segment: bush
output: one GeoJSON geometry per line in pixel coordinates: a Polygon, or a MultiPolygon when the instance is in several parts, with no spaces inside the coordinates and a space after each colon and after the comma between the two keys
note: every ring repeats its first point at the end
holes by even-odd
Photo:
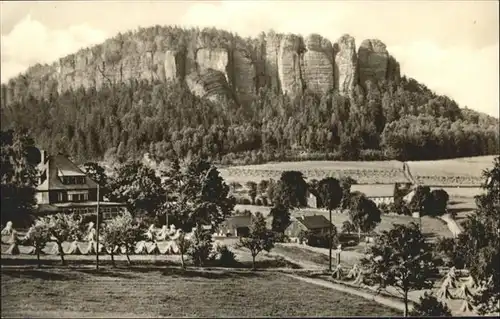
{"type": "Polygon", "coordinates": [[[221,245],[223,246],[217,246],[216,252],[218,255],[218,262],[220,266],[227,267],[231,267],[237,265],[238,263],[235,254],[225,245],[221,245]]]}
{"type": "Polygon", "coordinates": [[[251,205],[251,200],[247,198],[241,198],[240,203],[242,205],[251,205]]]}
{"type": "Polygon", "coordinates": [[[213,240],[212,236],[209,231],[204,229],[199,225],[195,230],[193,236],[192,243],[188,251],[188,255],[191,257],[195,266],[204,266],[211,258],[213,250],[213,240]]]}
{"type": "MultiPolygon", "coordinates": [[[[309,246],[323,248],[329,248],[329,238],[330,238],[329,234],[315,234],[310,232],[306,232],[302,231],[299,235],[299,239],[303,242],[305,241],[309,246]]],[[[335,237],[336,231],[334,228],[334,235],[332,239],[332,247],[336,247],[338,244],[338,239],[336,235],[335,237]]]]}
{"type": "Polygon", "coordinates": [[[269,206],[269,202],[267,198],[268,197],[262,197],[262,205],[265,206],[269,206]]]}
{"type": "Polygon", "coordinates": [[[261,198],[257,198],[255,202],[255,205],[260,206],[264,205],[263,204],[263,202],[261,198]]]}
{"type": "Polygon", "coordinates": [[[416,304],[409,314],[410,316],[419,317],[436,317],[447,316],[451,317],[451,311],[446,304],[441,303],[436,297],[426,292],[423,297],[420,297],[419,303],[416,304]]]}
{"type": "Polygon", "coordinates": [[[275,237],[275,242],[286,243],[290,242],[290,240],[288,236],[283,233],[279,232],[275,232],[274,239],[275,237]]]}
{"type": "Polygon", "coordinates": [[[385,215],[390,213],[390,206],[384,203],[381,203],[379,206],[379,210],[385,215]]]}

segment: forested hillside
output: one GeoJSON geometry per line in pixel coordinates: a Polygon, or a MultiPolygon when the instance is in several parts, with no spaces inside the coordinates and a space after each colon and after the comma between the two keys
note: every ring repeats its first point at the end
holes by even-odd
{"type": "MultiPolygon", "coordinates": [[[[39,145],[53,152],[66,152],[78,160],[124,160],[141,156],[148,151],[155,160],[192,156],[200,154],[222,163],[260,163],[272,160],[321,159],[367,160],[372,159],[390,159],[413,160],[499,154],[498,119],[461,108],[447,96],[438,96],[417,81],[401,76],[385,76],[382,80],[374,78],[353,85],[352,90],[334,85],[329,89],[308,85],[306,73],[301,91],[292,94],[282,87],[289,79],[281,75],[275,79],[281,84],[277,86],[272,79],[251,87],[237,76],[246,73],[235,65],[234,70],[228,78],[226,94],[213,98],[205,93],[198,95],[191,82],[167,78],[130,77],[126,80],[82,83],[58,78],[58,89],[49,89],[50,77],[45,74],[28,73],[2,86],[1,129],[25,127],[29,129],[39,145]]],[[[212,73],[213,68],[208,67],[205,71],[196,71],[200,82],[212,73]]],[[[240,40],[248,48],[258,47],[252,39],[240,40]]],[[[211,78],[201,86],[210,92],[210,84],[218,85],[211,78]]],[[[226,32],[211,30],[222,37],[236,37],[226,32]]],[[[152,29],[143,29],[138,33],[159,32],[152,29]]],[[[101,44],[101,52],[109,45],[115,42],[101,44]]],[[[122,62],[119,73],[123,76],[125,68],[122,62]]],[[[84,74],[79,79],[87,79],[84,74]]]]}

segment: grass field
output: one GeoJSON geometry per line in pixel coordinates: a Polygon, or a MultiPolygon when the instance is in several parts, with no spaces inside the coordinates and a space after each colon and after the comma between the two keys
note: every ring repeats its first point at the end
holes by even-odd
{"type": "Polygon", "coordinates": [[[140,271],[123,269],[115,270],[104,269],[97,273],[92,269],[12,269],[2,268],[2,317],[162,317],[166,316],[181,317],[187,316],[212,317],[305,316],[391,316],[400,315],[397,311],[380,305],[375,302],[296,280],[279,273],[224,270],[211,270],[189,269],[183,272],[179,268],[153,269],[140,271]]]}
{"type": "Polygon", "coordinates": [[[320,161],[304,161],[302,162],[289,162],[271,163],[259,165],[238,166],[225,168],[220,169],[222,175],[226,181],[244,183],[248,181],[252,181],[259,182],[263,179],[267,179],[272,178],[276,180],[280,178],[282,172],[288,170],[297,170],[302,172],[308,180],[315,179],[319,180],[328,176],[339,178],[345,176],[349,176],[364,184],[380,183],[407,182],[402,169],[402,162],[394,161],[354,162],[320,161]]]}
{"type": "MultiPolygon", "coordinates": [[[[299,170],[309,179],[319,179],[329,176],[338,178],[344,176],[349,176],[355,179],[361,184],[384,184],[408,181],[403,171],[403,162],[397,161],[373,161],[363,162],[341,161],[302,161],[300,162],[282,162],[257,165],[239,166],[220,168],[221,174],[227,182],[238,182],[243,184],[248,181],[259,182],[263,179],[279,179],[281,172],[288,170],[299,170]]],[[[477,157],[430,161],[415,161],[407,162],[413,177],[423,184],[441,186],[450,185],[479,186],[482,181],[481,175],[483,170],[492,167],[494,156],[481,156],[477,157]]]]}
{"type": "Polygon", "coordinates": [[[483,170],[492,168],[495,156],[478,156],[480,157],[461,158],[444,160],[428,161],[411,161],[407,163],[414,178],[418,180],[420,183],[428,185],[445,185],[449,184],[464,185],[479,185],[483,182],[482,177],[483,170]]]}
{"type": "MultiPolygon", "coordinates": [[[[422,226],[424,234],[432,238],[443,236],[446,237],[451,237],[452,235],[445,223],[439,219],[426,216],[422,217],[422,226]]],[[[391,229],[394,224],[407,224],[411,222],[419,222],[419,220],[410,216],[394,215],[383,215],[381,218],[381,223],[376,227],[375,231],[378,232],[391,229]]],[[[295,210],[292,212],[292,216],[296,217],[304,215],[323,215],[329,219],[329,215],[328,211],[310,208],[304,208],[306,209],[295,210]]],[[[242,211],[245,210],[249,210],[252,212],[260,212],[265,216],[269,215],[271,207],[247,205],[236,205],[235,209],[242,211]]],[[[349,220],[348,214],[332,213],[332,222],[340,232],[343,222],[349,220]]]]}

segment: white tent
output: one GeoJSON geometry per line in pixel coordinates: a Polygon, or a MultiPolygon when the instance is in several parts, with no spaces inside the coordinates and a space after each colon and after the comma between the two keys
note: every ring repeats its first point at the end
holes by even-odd
{"type": "Polygon", "coordinates": [[[164,250],[163,254],[178,254],[179,252],[179,248],[177,244],[174,240],[169,240],[171,241],[167,241],[167,243],[165,251],[164,250]]]}
{"type": "Polygon", "coordinates": [[[348,273],[347,276],[348,279],[353,279],[357,278],[359,270],[358,267],[357,263],[356,265],[355,263],[348,273]]]}
{"type": "Polygon", "coordinates": [[[472,294],[467,284],[465,283],[463,284],[462,284],[457,294],[457,298],[464,299],[468,299],[466,298],[472,297],[472,294]]]}
{"type": "Polygon", "coordinates": [[[153,244],[148,251],[148,254],[152,255],[156,255],[160,254],[160,252],[157,242],[154,242],[153,244]]]}
{"type": "Polygon", "coordinates": [[[11,245],[5,253],[5,254],[14,255],[19,255],[20,253],[19,247],[17,243],[12,243],[11,245]]]}
{"type": "Polygon", "coordinates": [[[82,250],[79,245],[79,244],[76,240],[72,242],[69,248],[65,253],[67,254],[76,255],[82,255],[82,250]]]}
{"type": "Polygon", "coordinates": [[[147,246],[145,241],[140,241],[137,246],[135,250],[135,253],[138,254],[148,254],[147,246]]]}
{"type": "Polygon", "coordinates": [[[440,299],[446,300],[447,299],[452,299],[452,296],[450,292],[448,287],[447,286],[443,286],[438,290],[437,295],[437,297],[440,299]]]}
{"type": "Polygon", "coordinates": [[[465,299],[460,308],[460,311],[463,312],[472,312],[474,311],[474,307],[470,301],[469,299],[465,299]]]}

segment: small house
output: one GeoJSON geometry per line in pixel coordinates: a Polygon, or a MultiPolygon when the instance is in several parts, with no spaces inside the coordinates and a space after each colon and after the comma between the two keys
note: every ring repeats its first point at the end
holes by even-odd
{"type": "Polygon", "coordinates": [[[292,242],[299,242],[299,236],[302,231],[311,232],[321,235],[328,234],[330,230],[331,223],[329,221],[325,216],[321,215],[312,215],[310,216],[301,216],[291,219],[289,226],[285,230],[285,235],[289,237],[292,242]]]}
{"type": "Polygon", "coordinates": [[[248,236],[250,232],[250,227],[252,223],[252,215],[239,215],[235,216],[232,216],[226,219],[219,227],[218,236],[224,236],[231,237],[229,236],[243,237],[248,236]]]}
{"type": "Polygon", "coordinates": [[[394,203],[394,196],[395,184],[356,184],[351,186],[351,192],[355,192],[355,191],[363,193],[378,206],[382,204],[388,205],[394,203]]]}

